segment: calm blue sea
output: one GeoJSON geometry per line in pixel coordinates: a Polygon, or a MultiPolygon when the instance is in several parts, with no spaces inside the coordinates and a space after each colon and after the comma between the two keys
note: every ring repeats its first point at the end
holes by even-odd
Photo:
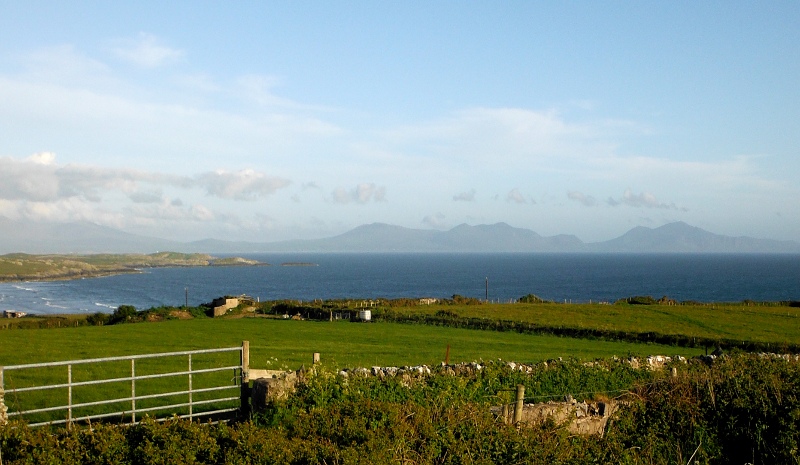
{"type": "Polygon", "coordinates": [[[342,298],[361,299],[412,297],[449,297],[455,294],[483,299],[485,295],[487,277],[490,301],[509,301],[531,293],[547,299],[572,302],[611,301],[633,295],[668,296],[673,299],[718,302],[753,300],[800,300],[800,255],[718,255],[504,254],[259,254],[247,256],[273,265],[260,267],[215,267],[147,269],[143,273],[69,281],[8,283],[0,284],[0,308],[40,313],[110,312],[123,303],[143,309],[155,306],[184,304],[187,288],[190,305],[198,305],[223,295],[247,294],[262,300],[285,299],[305,300],[342,298]],[[285,262],[312,262],[318,266],[279,266],[285,262]]]}

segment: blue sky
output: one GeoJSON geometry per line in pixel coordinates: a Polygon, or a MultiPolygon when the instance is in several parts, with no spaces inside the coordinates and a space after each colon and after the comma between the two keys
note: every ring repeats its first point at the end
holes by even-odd
{"type": "Polygon", "coordinates": [[[611,239],[638,225],[653,227],[679,220],[720,234],[800,240],[800,84],[800,2],[255,2],[142,2],[0,2],[0,216],[39,221],[89,221],[136,233],[181,240],[209,237],[261,241],[330,236],[364,223],[381,222],[423,229],[448,229],[459,224],[507,223],[546,235],[571,233],[588,242],[611,239]]]}

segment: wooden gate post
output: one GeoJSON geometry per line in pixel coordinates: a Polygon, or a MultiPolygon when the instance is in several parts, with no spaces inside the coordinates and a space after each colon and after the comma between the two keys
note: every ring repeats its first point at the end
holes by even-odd
{"type": "Polygon", "coordinates": [[[249,370],[250,361],[249,346],[249,341],[242,341],[241,362],[240,408],[242,417],[249,418],[251,411],[250,405],[249,370]]]}

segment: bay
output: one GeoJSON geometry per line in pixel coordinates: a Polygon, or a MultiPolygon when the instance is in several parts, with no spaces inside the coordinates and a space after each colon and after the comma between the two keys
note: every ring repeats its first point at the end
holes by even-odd
{"type": "Polygon", "coordinates": [[[23,311],[40,314],[109,312],[123,304],[142,309],[158,306],[181,306],[188,296],[189,305],[199,305],[220,296],[246,294],[261,300],[365,299],[388,298],[450,297],[455,294],[482,299],[487,296],[491,301],[509,302],[531,293],[546,299],[562,302],[612,301],[634,295],[666,296],[681,301],[722,302],[800,300],[800,255],[603,254],[252,254],[245,257],[267,262],[272,266],[169,268],[145,269],[140,273],[69,281],[0,283],[0,309],[23,311]],[[280,266],[286,262],[305,262],[314,266],[280,266]]]}

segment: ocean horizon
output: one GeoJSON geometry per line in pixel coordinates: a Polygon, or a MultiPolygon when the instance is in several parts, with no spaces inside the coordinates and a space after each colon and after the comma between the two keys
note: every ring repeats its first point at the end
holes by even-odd
{"type": "Polygon", "coordinates": [[[414,253],[267,253],[242,256],[268,263],[272,266],[161,268],[145,269],[140,273],[65,281],[0,283],[0,309],[42,314],[111,312],[120,305],[132,305],[141,310],[153,307],[184,305],[188,294],[188,305],[196,306],[221,296],[246,294],[260,300],[370,299],[385,298],[449,298],[456,294],[481,299],[487,298],[495,302],[512,302],[527,294],[558,302],[610,302],[635,295],[665,296],[678,301],[721,302],[800,300],[800,255],[706,254],[546,254],[494,253],[490,254],[414,253]],[[299,263],[307,266],[286,266],[299,263]]]}

